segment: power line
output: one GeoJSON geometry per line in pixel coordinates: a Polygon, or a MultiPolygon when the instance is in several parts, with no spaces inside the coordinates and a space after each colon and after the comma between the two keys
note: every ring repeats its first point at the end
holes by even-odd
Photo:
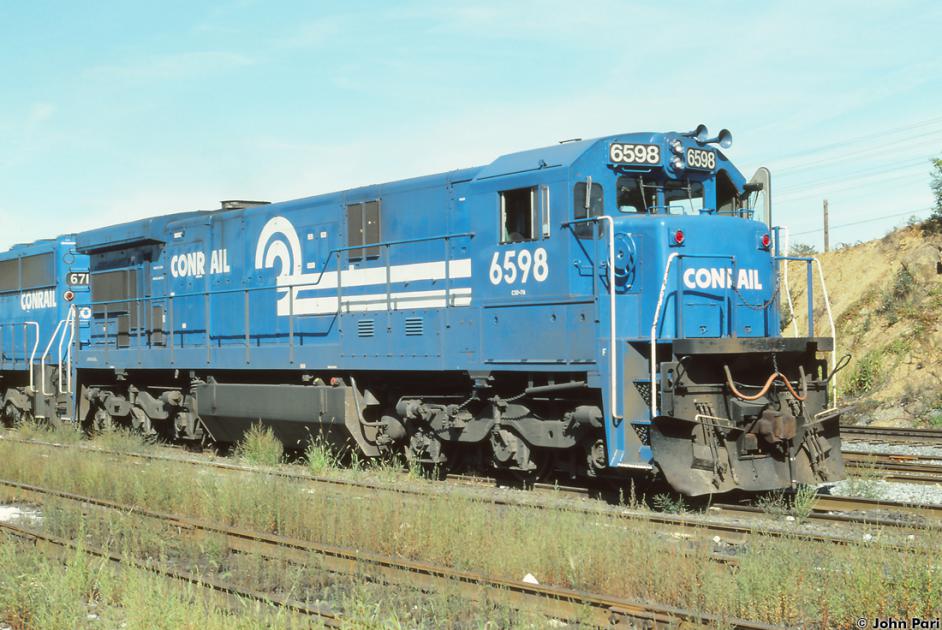
{"type": "Polygon", "coordinates": [[[917,123],[888,129],[881,131],[876,131],[862,135],[814,147],[793,153],[784,155],[781,159],[787,159],[820,152],[875,138],[934,125],[942,122],[942,116],[926,119],[917,123]]]}
{"type": "MultiPolygon", "coordinates": [[[[942,128],[927,134],[921,134],[917,136],[909,137],[852,152],[831,156],[808,162],[803,162],[797,166],[776,168],[776,173],[794,173],[817,168],[823,165],[874,154],[884,156],[887,148],[906,143],[916,142],[900,149],[905,149],[907,153],[911,153],[914,148],[919,148],[942,145],[942,137],[936,140],[936,136],[942,134],[942,128]]],[[[892,153],[901,150],[896,148],[892,153]]]]}
{"type": "MultiPolygon", "coordinates": [[[[784,194],[777,198],[781,201],[784,200],[791,201],[803,199],[811,197],[818,197],[838,192],[860,188],[865,188],[866,184],[854,183],[828,188],[820,188],[801,194],[784,194]]],[[[902,174],[882,178],[874,183],[884,184],[888,182],[920,176],[920,173],[904,173],[902,174]]]]}
{"type": "MultiPolygon", "coordinates": [[[[925,165],[928,174],[931,158],[924,158],[920,158],[906,162],[886,163],[859,170],[852,171],[848,176],[834,175],[821,179],[797,184],[791,184],[777,188],[777,193],[805,190],[810,187],[831,182],[844,183],[878,174],[883,174],[910,169],[914,170],[917,166],[925,165]]],[[[875,183],[880,183],[881,179],[875,177],[875,183]]]]}
{"type": "MultiPolygon", "coordinates": [[[[879,217],[871,218],[853,222],[837,225],[828,227],[831,230],[853,226],[883,220],[889,218],[893,218],[901,216],[914,215],[931,210],[933,208],[920,208],[922,209],[911,210],[904,212],[893,214],[884,215],[879,217]]],[[[809,230],[798,232],[792,232],[793,236],[823,232],[823,228],[819,228],[817,229],[809,230]]]]}

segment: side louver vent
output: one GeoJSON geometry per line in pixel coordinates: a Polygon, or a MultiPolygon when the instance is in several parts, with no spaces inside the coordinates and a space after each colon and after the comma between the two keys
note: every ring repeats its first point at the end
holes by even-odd
{"type": "Polygon", "coordinates": [[[362,319],[357,322],[358,337],[373,337],[375,333],[375,325],[373,319],[362,319]]]}
{"type": "Polygon", "coordinates": [[[420,336],[424,334],[424,322],[422,317],[410,317],[405,319],[405,332],[406,336],[420,336]]]}

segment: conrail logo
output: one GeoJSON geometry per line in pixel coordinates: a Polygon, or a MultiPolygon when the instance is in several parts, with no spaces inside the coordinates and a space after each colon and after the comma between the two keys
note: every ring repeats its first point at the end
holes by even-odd
{"type": "MultiPolygon", "coordinates": [[[[683,272],[683,282],[688,289],[727,289],[732,287],[733,279],[733,270],[729,268],[691,268],[683,272]]],[[[758,269],[743,268],[738,270],[735,285],[735,289],[754,290],[759,290],[763,289],[758,269]]]]}
{"type": "Polygon", "coordinates": [[[56,306],[56,294],[54,290],[38,290],[34,291],[21,293],[20,298],[20,303],[22,311],[30,311],[40,309],[52,308],[56,306]]]}

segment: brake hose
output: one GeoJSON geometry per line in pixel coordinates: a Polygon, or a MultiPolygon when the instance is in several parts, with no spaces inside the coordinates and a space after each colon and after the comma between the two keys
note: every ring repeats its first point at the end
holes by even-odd
{"type": "Polygon", "coordinates": [[[746,395],[739,391],[734,382],[728,366],[724,364],[724,369],[727,380],[727,385],[736,397],[746,401],[754,401],[764,396],[768,391],[775,380],[781,380],[795,399],[802,402],[807,398],[807,393],[805,385],[805,376],[802,368],[800,365],[802,389],[806,391],[804,395],[799,395],[792,386],[790,382],[785,375],[777,371],[771,374],[759,392],[754,395],[746,395]]]}

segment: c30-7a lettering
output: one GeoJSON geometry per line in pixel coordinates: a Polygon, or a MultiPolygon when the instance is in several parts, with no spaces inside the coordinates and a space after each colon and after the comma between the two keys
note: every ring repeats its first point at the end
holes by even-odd
{"type": "Polygon", "coordinates": [[[494,252],[489,271],[489,279],[493,285],[518,283],[525,284],[531,278],[537,282],[544,282],[548,275],[547,251],[541,247],[536,249],[531,253],[529,249],[513,250],[504,250],[502,258],[500,251],[494,252]]]}

